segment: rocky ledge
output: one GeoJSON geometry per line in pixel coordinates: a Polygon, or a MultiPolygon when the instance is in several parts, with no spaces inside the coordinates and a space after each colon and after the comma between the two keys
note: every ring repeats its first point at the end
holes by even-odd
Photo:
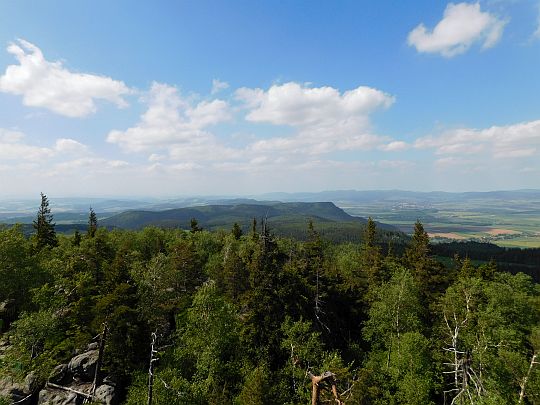
{"type": "Polygon", "coordinates": [[[93,382],[98,360],[98,348],[96,342],[88,345],[86,351],[73,357],[67,364],[61,364],[54,368],[45,384],[39,382],[37,377],[33,372],[27,375],[24,383],[16,382],[9,378],[0,378],[0,397],[6,398],[14,404],[21,405],[81,405],[85,399],[91,399],[91,403],[100,403],[106,405],[118,405],[119,387],[111,376],[105,377],[94,389],[93,382]]]}

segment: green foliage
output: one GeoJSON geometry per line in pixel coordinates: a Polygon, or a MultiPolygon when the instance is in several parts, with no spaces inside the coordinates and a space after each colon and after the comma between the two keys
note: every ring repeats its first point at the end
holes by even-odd
{"type": "Polygon", "coordinates": [[[269,378],[270,372],[266,366],[262,365],[256,367],[248,373],[240,393],[236,399],[235,404],[238,405],[269,405],[273,404],[270,382],[269,378]]]}
{"type": "Polygon", "coordinates": [[[186,322],[181,326],[179,343],[175,352],[175,356],[181,364],[188,365],[187,369],[193,371],[192,375],[186,375],[193,383],[197,392],[208,400],[212,398],[216,399],[219,392],[236,392],[240,381],[241,356],[238,331],[239,323],[238,317],[231,305],[220,296],[214,282],[210,281],[203,285],[195,295],[192,307],[187,311],[186,322]]]}
{"type": "Polygon", "coordinates": [[[24,236],[19,225],[11,228],[0,229],[0,304],[5,302],[5,307],[4,311],[0,312],[0,318],[8,323],[15,319],[19,311],[28,306],[29,296],[30,289],[39,285],[44,281],[44,273],[40,271],[38,263],[32,257],[32,248],[30,243],[24,236]]]}
{"type": "Polygon", "coordinates": [[[48,371],[55,365],[54,362],[59,349],[57,346],[65,336],[63,323],[58,314],[48,311],[39,311],[30,313],[23,313],[19,319],[13,323],[10,332],[10,341],[11,345],[7,353],[8,358],[16,369],[9,370],[18,373],[22,372],[27,373],[32,370],[36,371],[44,378],[48,375],[48,371]]]}
{"type": "MultiPolygon", "coordinates": [[[[442,320],[441,330],[448,354],[442,361],[447,363],[466,362],[466,368],[472,376],[470,383],[465,386],[461,384],[458,388],[466,395],[471,395],[479,401],[496,402],[494,398],[499,398],[499,403],[513,403],[517,401],[520,385],[527,372],[534,350],[531,344],[535,339],[535,331],[540,319],[539,293],[537,285],[533,284],[529,277],[522,274],[512,275],[502,273],[496,274],[493,281],[484,281],[478,278],[463,278],[449,288],[441,301],[442,320]],[[475,386],[482,386],[482,390],[478,391],[475,386]],[[458,351],[454,358],[454,348],[458,351]]],[[[456,386],[455,382],[447,381],[448,386],[456,386]]],[[[533,389],[530,395],[535,395],[533,389]]]]}
{"type": "MultiPolygon", "coordinates": [[[[139,231],[108,231],[104,226],[79,241],[60,235],[56,247],[36,249],[33,240],[26,238],[19,227],[0,230],[0,316],[6,330],[1,341],[9,341],[9,348],[2,347],[0,373],[20,380],[33,369],[44,379],[55,365],[67,362],[107,325],[108,337],[104,354],[103,372],[116,375],[126,387],[126,404],[146,404],[151,333],[157,334],[153,404],[307,404],[311,397],[311,381],[307,372],[320,375],[328,370],[336,375],[338,390],[346,404],[427,404],[451,402],[460,390],[479,404],[516,403],[523,388],[525,404],[540,402],[540,371],[530,363],[540,349],[540,289],[529,277],[498,272],[495,262],[482,265],[459,259],[449,269],[438,265],[430,255],[429,240],[420,222],[406,255],[385,254],[374,221],[368,221],[362,243],[330,244],[324,237],[324,227],[311,221],[305,229],[303,241],[274,237],[265,220],[248,235],[242,235],[240,225],[229,231],[216,232],[150,228],[139,231]],[[461,377],[457,385],[451,365],[457,358],[459,367],[466,367],[474,377],[462,391],[461,377]],[[481,379],[482,390],[475,388],[481,379]]],[[[323,389],[321,401],[332,401],[330,390],[323,389]]]]}
{"type": "Polygon", "coordinates": [[[364,333],[367,340],[373,342],[373,346],[382,347],[389,349],[392,345],[392,340],[407,332],[421,331],[422,325],[421,319],[423,309],[420,302],[418,289],[412,276],[405,268],[398,268],[388,282],[381,285],[378,289],[376,294],[376,298],[369,311],[369,318],[364,329],[364,333]]]}

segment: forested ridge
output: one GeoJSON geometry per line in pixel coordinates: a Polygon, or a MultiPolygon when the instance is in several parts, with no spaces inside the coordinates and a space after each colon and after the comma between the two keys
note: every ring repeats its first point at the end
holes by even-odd
{"type": "MultiPolygon", "coordinates": [[[[230,231],[205,231],[192,219],[190,231],[149,227],[139,231],[109,230],[100,226],[92,209],[86,232],[57,236],[47,199],[44,195],[34,226],[34,236],[26,237],[19,226],[0,229],[0,381],[32,382],[25,392],[27,403],[40,403],[43,389],[61,389],[72,383],[64,378],[74,359],[90,347],[97,354],[85,393],[87,402],[97,401],[96,388],[106,382],[117,389],[115,399],[127,404],[318,404],[329,403],[364,404],[540,404],[540,287],[528,275],[501,272],[494,261],[476,267],[467,257],[457,257],[446,267],[434,258],[427,234],[418,221],[409,245],[400,252],[381,240],[374,221],[368,220],[360,243],[330,243],[319,235],[316,222],[306,223],[307,241],[275,237],[263,219],[254,219],[252,229],[245,233],[236,223],[230,231]]],[[[0,399],[0,405],[15,403],[13,397],[0,399]]]]}

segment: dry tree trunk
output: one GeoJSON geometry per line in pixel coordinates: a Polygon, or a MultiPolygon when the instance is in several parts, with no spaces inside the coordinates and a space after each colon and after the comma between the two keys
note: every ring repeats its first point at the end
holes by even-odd
{"type": "Polygon", "coordinates": [[[148,376],[148,390],[147,405],[152,405],[153,395],[154,372],[154,364],[158,359],[153,355],[157,353],[155,349],[155,345],[157,337],[156,332],[152,333],[151,349],[149,365],[148,376]]]}
{"type": "Polygon", "coordinates": [[[321,390],[320,384],[328,380],[331,384],[331,392],[333,393],[335,401],[339,405],[344,405],[344,403],[340,401],[337,391],[335,376],[335,374],[329,371],[325,371],[322,375],[318,376],[314,375],[311,373],[308,374],[312,382],[312,405],[319,405],[319,401],[321,390]]]}
{"type": "Polygon", "coordinates": [[[529,368],[527,374],[523,379],[521,384],[520,385],[520,389],[519,404],[523,403],[523,402],[525,395],[525,391],[528,380],[532,371],[532,370],[536,364],[540,364],[540,363],[536,361],[537,354],[535,353],[534,353],[531,360],[529,368]]]}
{"type": "Polygon", "coordinates": [[[67,387],[47,382],[44,387],[48,387],[65,391],[69,392],[74,393],[85,398],[89,400],[92,400],[93,398],[90,394],[80,391],[67,387]]]}
{"type": "Polygon", "coordinates": [[[98,356],[93,382],[91,390],[91,396],[94,397],[98,384],[102,381],[99,381],[102,362],[103,362],[103,356],[105,344],[107,336],[108,326],[105,321],[103,324],[103,329],[100,338],[99,348],[98,352],[98,356]]]}

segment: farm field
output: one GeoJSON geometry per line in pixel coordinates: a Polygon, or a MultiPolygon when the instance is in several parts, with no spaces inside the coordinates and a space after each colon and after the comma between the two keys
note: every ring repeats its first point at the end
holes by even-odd
{"type": "Polygon", "coordinates": [[[445,242],[451,240],[473,240],[492,243],[505,247],[514,247],[529,248],[540,247],[540,205],[539,201],[521,200],[514,200],[494,201],[482,199],[477,201],[462,201],[423,203],[376,202],[349,204],[336,204],[350,214],[366,217],[370,216],[377,221],[393,225],[406,233],[411,233],[416,219],[420,220],[434,242],[445,242]]]}

